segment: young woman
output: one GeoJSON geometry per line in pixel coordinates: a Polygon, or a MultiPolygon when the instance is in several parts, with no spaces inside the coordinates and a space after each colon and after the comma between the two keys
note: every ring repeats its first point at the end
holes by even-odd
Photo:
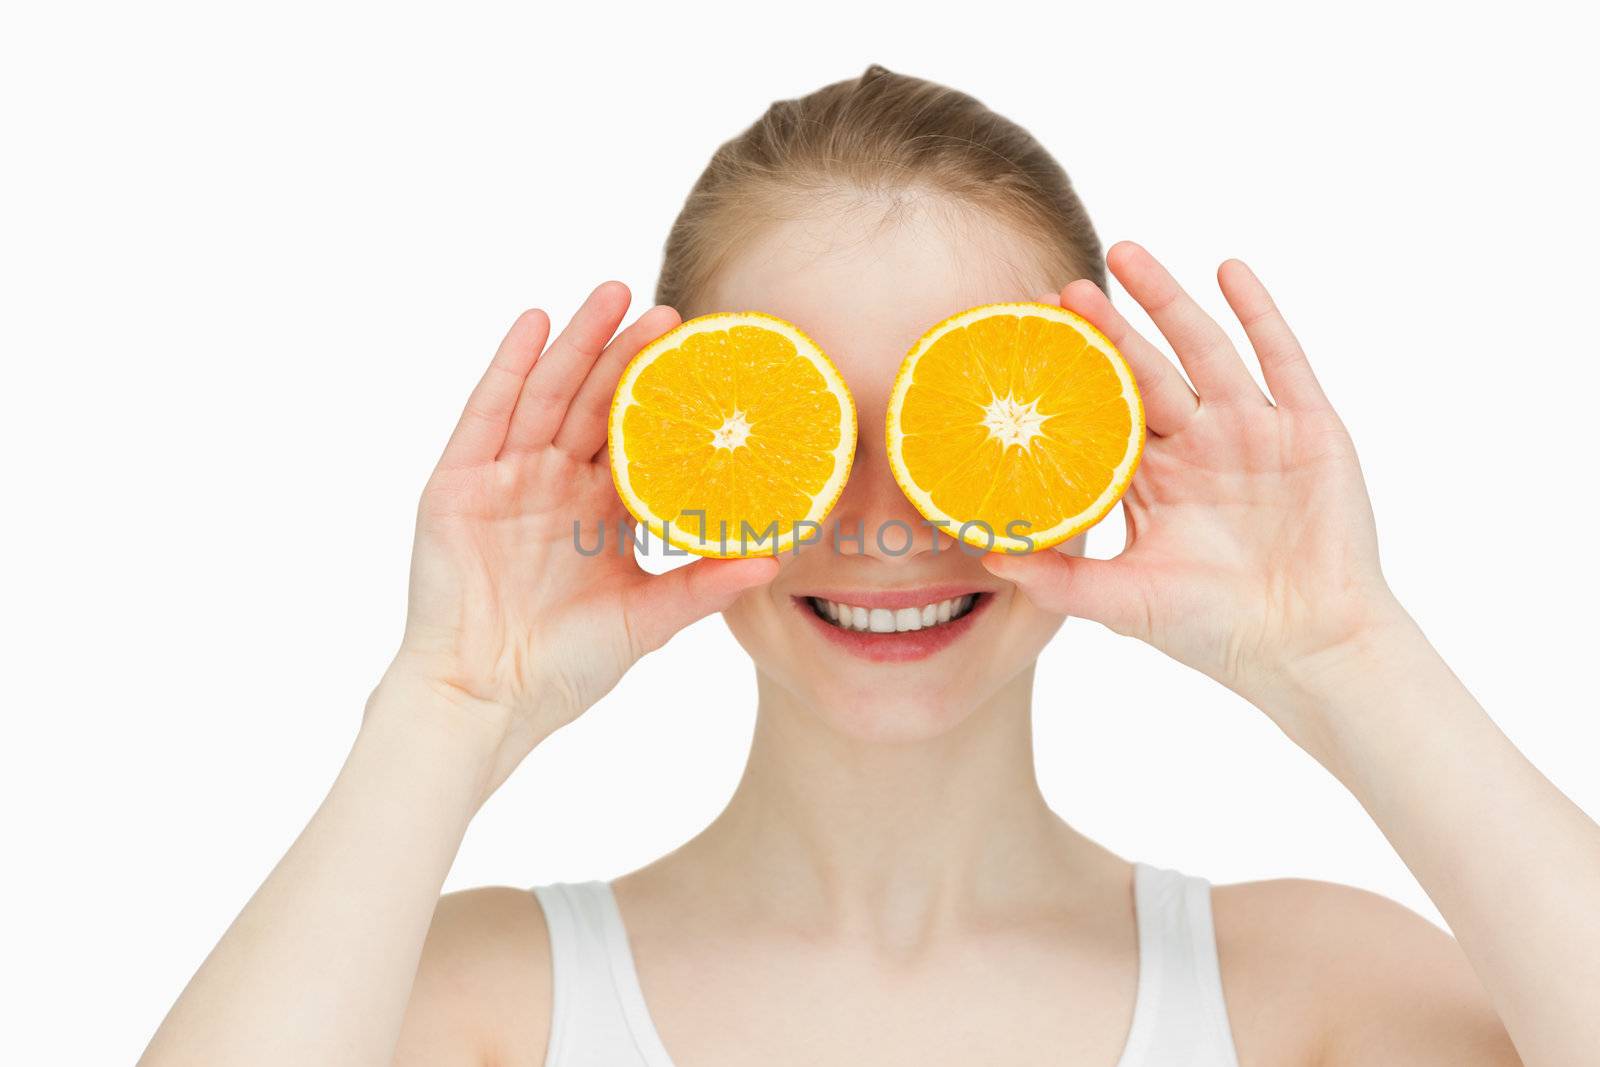
{"type": "Polygon", "coordinates": [[[519,317],[475,390],[421,498],[404,642],[370,699],[351,753],[318,812],[191,981],[147,1049],[145,1065],[414,1065],[1049,1064],[1099,1067],[1350,1064],[1566,1067],[1600,1061],[1600,830],[1509,744],[1386,587],[1355,449],[1290,330],[1249,268],[1230,258],[1216,276],[1259,361],[1269,399],[1220,329],[1141,246],[1101,246],[1063,171],[1027,134],[966,95],[879,68],[782,104],[717,152],[670,235],[656,306],[619,332],[631,294],[614,280],[599,285],[556,338],[542,309],[519,317]],[[1033,773],[1029,708],[1035,659],[1069,613],[1148,642],[1248,699],[1354,792],[1413,871],[1460,941],[1390,901],[1342,886],[1295,880],[1211,887],[1202,878],[1116,856],[1077,833],[1046,807],[1033,773]],[[653,577],[624,556],[576,552],[571,523],[623,518],[604,456],[606,408],[621,368],[640,347],[686,318],[716,309],[763,309],[800,324],[833,357],[854,393],[863,429],[850,482],[829,521],[847,530],[901,520],[920,532],[914,552],[884,554],[870,537],[773,559],[705,560],[653,577]],[[1149,441],[1125,504],[1129,540],[1113,561],[1083,558],[1083,539],[1032,556],[972,555],[921,523],[891,477],[877,432],[898,360],[927,326],[970,305],[1008,299],[1056,300],[1100,326],[1132,363],[1146,405],[1149,441]],[[757,667],[760,710],[745,775],[721,816],[677,851],[616,881],[438,894],[470,818],[532,749],[608,692],[630,664],[692,621],[719,610],[757,667]],[[872,610],[953,602],[952,620],[921,632],[842,636],[816,607],[825,599],[872,610]],[[1150,315],[1188,376],[1127,324],[1104,296],[1105,263],[1150,315]]]}

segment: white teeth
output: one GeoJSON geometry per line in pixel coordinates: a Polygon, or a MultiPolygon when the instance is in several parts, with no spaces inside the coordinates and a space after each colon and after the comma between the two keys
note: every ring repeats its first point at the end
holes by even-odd
{"type": "Polygon", "coordinates": [[[908,632],[936,626],[959,618],[972,608],[976,600],[975,593],[960,597],[951,598],[921,606],[896,609],[868,608],[812,597],[812,602],[821,615],[846,630],[880,633],[908,632]]]}

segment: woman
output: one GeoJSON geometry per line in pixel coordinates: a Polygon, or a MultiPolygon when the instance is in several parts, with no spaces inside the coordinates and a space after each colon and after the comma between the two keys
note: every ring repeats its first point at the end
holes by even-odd
{"type": "Polygon", "coordinates": [[[550,345],[551,320],[537,308],[518,318],[473,394],[420,501],[406,633],[326,801],[187,987],[148,1048],[143,1063],[650,1065],[906,1063],[1115,1065],[1330,1064],[1572,1065],[1600,1058],[1600,830],[1510,746],[1387,589],[1355,450],[1288,327],[1244,263],[1224,261],[1217,280],[1259,358],[1269,400],[1220,330],[1142,247],[1121,241],[1106,256],[1063,171],[1027,134],[965,95],[879,68],[783,104],[717,152],[671,233],[655,306],[618,333],[631,296],[619,281],[600,285],[550,345]],[[1381,897],[1340,886],[1292,880],[1228,886],[1112,855],[1050,812],[1032,774],[1030,690],[1035,659],[1068,613],[1145,641],[1248,698],[1351,790],[1382,828],[1461,940],[1381,897]],[[629,557],[575,551],[572,523],[621,519],[604,452],[606,408],[621,368],[640,347],[687,317],[750,307],[797,322],[836,360],[857,401],[863,429],[850,482],[829,522],[846,531],[902,520],[920,532],[913,552],[883,553],[870,536],[775,559],[700,560],[662,576],[646,576],[629,557]],[[1125,504],[1129,543],[1114,561],[1083,558],[1083,538],[1033,556],[971,555],[921,522],[890,476],[878,432],[897,361],[926,326],[970,305],[1006,299],[1055,300],[1097,324],[1131,361],[1146,405],[1149,441],[1125,504]],[[438,894],[470,818],[532,748],[605,695],[630,664],[694,620],[719,610],[757,667],[759,711],[748,767],[724,813],[680,849],[616,882],[438,894]],[[916,634],[842,635],[817,607],[829,600],[872,610],[952,602],[951,621],[916,634]],[[1150,314],[1189,380],[1107,303],[1103,261],[1150,314]]]}

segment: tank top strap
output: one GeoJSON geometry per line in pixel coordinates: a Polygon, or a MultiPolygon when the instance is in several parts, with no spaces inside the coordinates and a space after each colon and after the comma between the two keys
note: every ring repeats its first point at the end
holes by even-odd
{"type": "Polygon", "coordinates": [[[1119,1067],[1239,1067],[1224,1000],[1212,916],[1210,883],[1205,879],[1169,869],[1136,862],[1134,872],[1140,975],[1132,1025],[1119,1067]]]}
{"type": "Polygon", "coordinates": [[[623,924],[608,882],[594,881],[578,883],[556,883],[531,888],[544,913],[549,936],[552,972],[551,1025],[544,1067],[671,1067],[646,1010],[623,924]]]}

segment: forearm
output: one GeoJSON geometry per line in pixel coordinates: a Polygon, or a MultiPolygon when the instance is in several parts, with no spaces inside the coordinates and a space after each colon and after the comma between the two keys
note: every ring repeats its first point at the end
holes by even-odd
{"type": "Polygon", "coordinates": [[[1600,828],[1549,781],[1505,737],[1408,616],[1400,612],[1352,646],[1296,668],[1270,714],[1352,791],[1396,849],[1444,917],[1484,985],[1528,1067],[1586,1062],[1600,1043],[1600,928],[1593,917],[1600,898],[1600,828]]]}
{"type": "Polygon", "coordinates": [[[411,707],[384,706],[376,695],[347,760],[320,808],[199,969],[155,1035],[140,1067],[273,1065],[388,1065],[392,1058],[424,939],[447,872],[486,789],[494,749],[484,740],[411,707]]]}

